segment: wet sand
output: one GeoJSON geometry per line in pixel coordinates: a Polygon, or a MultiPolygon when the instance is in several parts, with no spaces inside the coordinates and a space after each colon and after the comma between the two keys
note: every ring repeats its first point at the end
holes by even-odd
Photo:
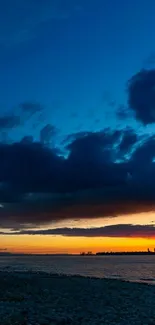
{"type": "Polygon", "coordinates": [[[69,276],[48,274],[44,273],[24,272],[0,272],[0,324],[5,325],[34,325],[63,325],[67,324],[74,325],[107,325],[105,324],[134,325],[138,324],[147,325],[155,325],[155,287],[147,284],[131,283],[118,280],[87,278],[76,276],[69,276]]]}

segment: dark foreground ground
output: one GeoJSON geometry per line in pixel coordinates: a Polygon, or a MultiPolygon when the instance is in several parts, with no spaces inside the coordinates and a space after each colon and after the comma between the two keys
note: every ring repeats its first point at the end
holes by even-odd
{"type": "Polygon", "coordinates": [[[16,324],[21,325],[90,325],[112,325],[116,324],[125,325],[134,325],[138,324],[145,325],[155,325],[155,286],[145,284],[131,283],[115,280],[87,278],[76,276],[67,276],[51,275],[44,273],[32,273],[16,272],[12,273],[0,272],[0,325],[4,325],[8,324],[12,325],[16,324]]]}

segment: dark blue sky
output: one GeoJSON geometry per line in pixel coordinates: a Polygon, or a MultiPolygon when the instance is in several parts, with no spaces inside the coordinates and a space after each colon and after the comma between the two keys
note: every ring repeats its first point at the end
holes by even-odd
{"type": "Polygon", "coordinates": [[[85,130],[97,130],[107,126],[114,127],[125,124],[135,125],[135,121],[129,120],[121,122],[116,117],[116,110],[120,104],[126,104],[126,83],[130,77],[145,65],[148,58],[155,50],[155,38],[154,34],[155,24],[154,16],[155,8],[155,0],[139,0],[135,1],[113,0],[51,0],[46,1],[40,0],[17,0],[13,2],[10,0],[0,1],[0,74],[1,94],[0,98],[1,114],[10,110],[18,111],[17,107],[20,103],[28,101],[36,101],[44,106],[44,111],[41,117],[41,123],[36,127],[37,116],[30,119],[20,127],[10,132],[11,137],[18,139],[27,134],[33,134],[37,139],[41,126],[48,122],[55,125],[60,131],[57,141],[61,141],[64,134],[85,130]]]}
{"type": "MultiPolygon", "coordinates": [[[[3,230],[8,229],[16,234],[24,234],[27,229],[64,222],[63,227],[68,219],[73,227],[76,220],[92,222],[102,218],[98,234],[110,236],[118,229],[118,236],[125,234],[136,236],[154,236],[155,186],[155,36],[155,0],[15,0],[0,0],[0,114],[0,229],[4,235],[3,230]],[[102,229],[106,218],[117,227],[102,229]],[[152,225],[148,228],[137,228],[138,225],[152,225]],[[133,228],[133,215],[138,215],[135,219],[133,228]],[[121,225],[128,222],[127,228],[121,225]],[[33,136],[25,139],[24,136],[33,136]],[[66,150],[61,152],[62,147],[66,150]]],[[[68,233],[64,228],[64,236],[70,235],[70,229],[68,233]]],[[[90,229],[86,235],[94,236],[90,229]]],[[[47,234],[53,234],[53,230],[48,230],[47,234]]]]}

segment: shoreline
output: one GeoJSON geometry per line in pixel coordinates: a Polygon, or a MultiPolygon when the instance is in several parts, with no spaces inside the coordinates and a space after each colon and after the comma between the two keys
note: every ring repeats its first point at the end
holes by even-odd
{"type": "Polygon", "coordinates": [[[109,325],[137,325],[135,324],[151,325],[155,324],[155,311],[154,307],[155,293],[155,287],[146,283],[139,283],[116,279],[103,279],[92,277],[85,277],[77,275],[53,274],[44,272],[24,271],[7,272],[0,270],[0,314],[1,324],[8,325],[67,325],[109,325]]]}
{"type": "Polygon", "coordinates": [[[144,284],[148,285],[155,286],[155,278],[141,278],[136,280],[126,279],[120,276],[119,275],[106,277],[92,276],[87,275],[73,274],[62,273],[58,272],[56,273],[45,271],[29,269],[21,270],[14,270],[9,268],[11,267],[7,266],[2,269],[0,269],[0,275],[4,273],[5,275],[6,273],[13,274],[21,275],[20,274],[39,275],[41,276],[44,275],[51,278],[56,277],[61,277],[82,278],[95,280],[107,280],[124,282],[131,283],[144,284]]]}

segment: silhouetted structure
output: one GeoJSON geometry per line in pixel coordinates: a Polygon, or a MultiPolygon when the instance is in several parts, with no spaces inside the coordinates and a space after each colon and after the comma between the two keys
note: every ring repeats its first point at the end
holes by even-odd
{"type": "Polygon", "coordinates": [[[95,254],[99,256],[108,255],[155,255],[155,248],[154,251],[150,251],[149,249],[146,251],[141,251],[125,252],[98,252],[95,254]]]}

